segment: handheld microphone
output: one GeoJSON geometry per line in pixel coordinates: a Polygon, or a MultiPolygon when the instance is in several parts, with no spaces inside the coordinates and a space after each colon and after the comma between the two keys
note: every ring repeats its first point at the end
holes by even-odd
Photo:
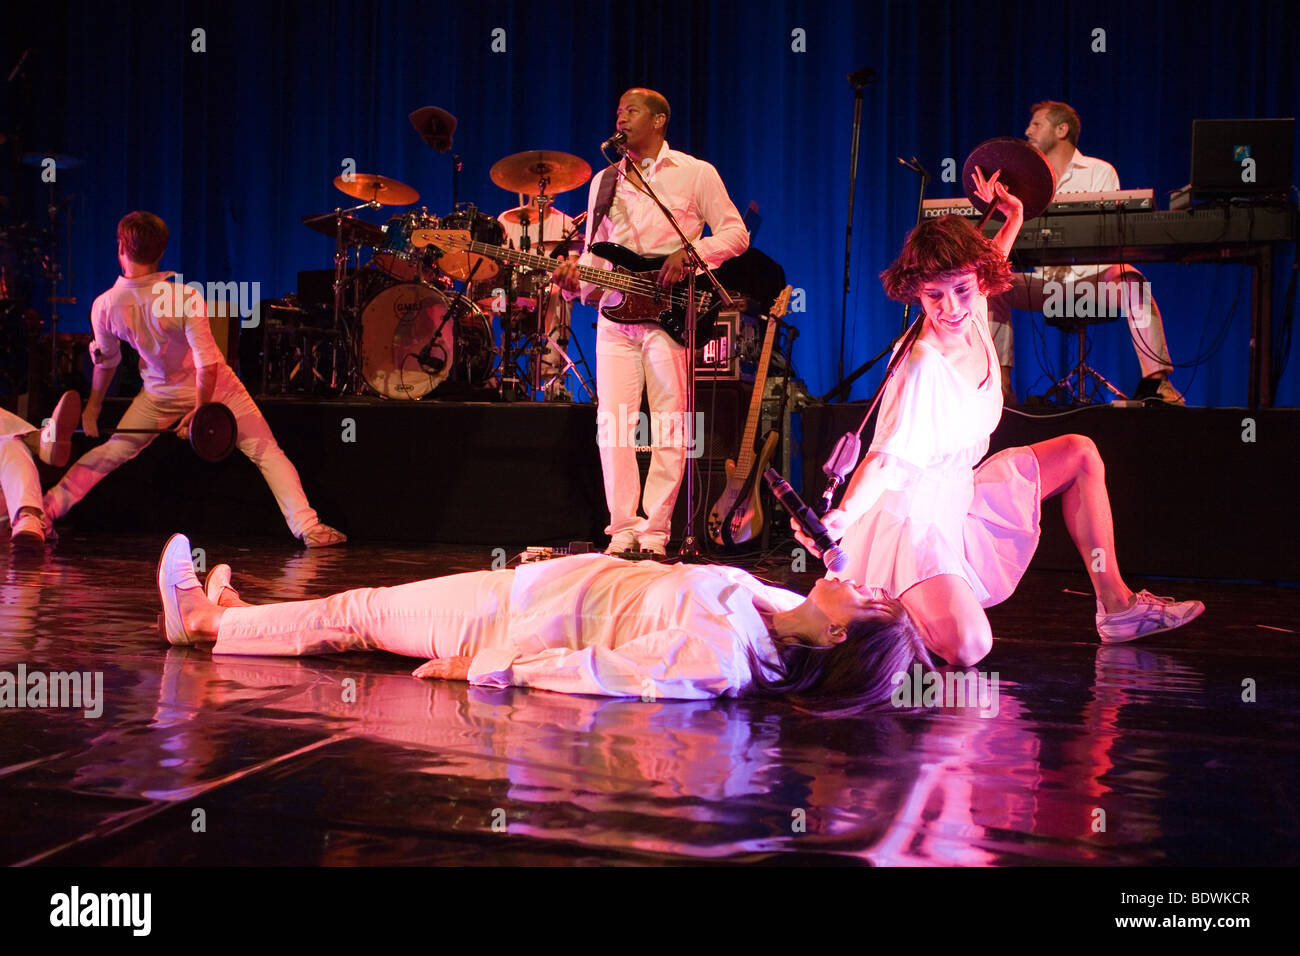
{"type": "Polygon", "coordinates": [[[815,513],[780,475],[774,468],[768,468],[764,474],[764,478],[772,492],[822,553],[822,560],[827,569],[834,572],[842,571],[848,564],[848,555],[833,542],[827,530],[815,513]]]}
{"type": "Polygon", "coordinates": [[[601,150],[603,151],[612,147],[621,148],[626,142],[628,138],[626,132],[619,130],[612,136],[602,143],[601,150]]]}

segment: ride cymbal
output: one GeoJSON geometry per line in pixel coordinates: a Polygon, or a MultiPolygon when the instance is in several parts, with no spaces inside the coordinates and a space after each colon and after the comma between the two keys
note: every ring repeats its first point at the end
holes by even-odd
{"type": "Polygon", "coordinates": [[[549,195],[568,191],[584,184],[591,178],[592,172],[589,163],[574,155],[556,151],[530,150],[507,156],[491,166],[490,177],[495,184],[508,191],[534,196],[544,192],[549,195]]]}

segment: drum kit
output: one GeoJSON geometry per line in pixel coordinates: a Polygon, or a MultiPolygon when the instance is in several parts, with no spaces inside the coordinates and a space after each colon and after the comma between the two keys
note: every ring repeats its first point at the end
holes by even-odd
{"type": "MultiPolygon", "coordinates": [[[[547,320],[548,313],[562,312],[549,302],[550,271],[517,267],[486,255],[442,249],[417,239],[422,231],[434,231],[493,246],[521,248],[557,258],[582,249],[581,218],[572,221],[551,207],[556,194],[580,187],[591,178],[591,167],[580,158],[563,152],[532,150],[505,157],[492,166],[489,176],[497,186],[527,198],[527,203],[503,214],[518,240],[509,242],[502,221],[480,212],[474,204],[454,201],[450,215],[398,210],[420,201],[413,187],[383,175],[352,173],[336,177],[334,187],[360,204],[302,218],[305,226],[335,239],[333,322],[345,359],[333,361],[333,378],[343,377],[338,390],[392,399],[421,400],[442,389],[441,395],[496,391],[505,400],[546,398],[572,371],[590,395],[592,390],[566,352],[568,324],[547,320]],[[357,218],[358,211],[385,207],[392,213],[382,227],[357,218]],[[372,253],[362,265],[363,249],[372,253]]],[[[456,119],[428,106],[411,114],[412,123],[431,146],[445,153],[456,119]]]]}

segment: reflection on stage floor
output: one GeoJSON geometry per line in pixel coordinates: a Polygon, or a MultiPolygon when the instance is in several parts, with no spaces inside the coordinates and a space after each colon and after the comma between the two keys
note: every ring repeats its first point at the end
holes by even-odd
{"type": "MultiPolygon", "coordinates": [[[[993,703],[835,720],[808,717],[770,704],[601,699],[519,689],[493,691],[411,678],[414,660],[376,653],[298,659],[236,658],[159,644],[154,572],[161,536],[66,535],[41,561],[0,554],[0,670],[103,672],[102,715],[52,708],[0,710],[0,862],[70,865],[241,864],[654,864],[687,862],[857,864],[1216,864],[1300,862],[1294,809],[1300,777],[1300,656],[1295,590],[1246,584],[1133,581],[1156,592],[1202,597],[1208,613],[1188,629],[1121,646],[1098,644],[1085,574],[1030,573],[1013,599],[990,613],[997,643],[980,669],[999,678],[993,703]]],[[[286,542],[198,539],[208,563],[227,561],[246,600],[298,599],[490,566],[489,550],[354,546],[316,551],[293,550],[286,542]]],[[[804,591],[813,581],[779,555],[745,563],[770,579],[804,591]]]]}

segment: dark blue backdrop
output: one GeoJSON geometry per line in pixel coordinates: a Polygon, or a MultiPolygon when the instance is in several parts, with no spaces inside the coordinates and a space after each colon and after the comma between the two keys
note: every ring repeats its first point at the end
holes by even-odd
{"type": "MultiPolygon", "coordinates": [[[[1069,100],[1083,116],[1082,151],[1114,162],[1126,187],[1153,186],[1159,198],[1188,181],[1191,122],[1196,117],[1295,116],[1300,77],[1295,67],[1300,19],[1293,4],[1145,2],[1041,3],[656,2],[515,4],[482,0],[472,3],[30,4],[2,42],[5,71],[30,47],[28,102],[21,81],[5,85],[2,129],[23,132],[23,148],[83,156],[86,166],[60,175],[59,195],[74,194],[73,327],[86,328],[89,302],[115,278],[114,225],[126,210],[146,207],[170,221],[174,238],[163,265],[204,281],[258,281],[268,296],[292,290],[299,269],[329,267],[332,243],[298,224],[305,213],[333,208],[342,198],[329,184],[345,160],[415,185],[435,214],[451,211],[450,160],[422,144],[405,117],[415,106],[440,105],[460,117],[454,147],[466,163],[460,193],[493,213],[515,203],[487,177],[493,161],[528,147],[571,151],[596,164],[621,90],[635,84],[662,90],[674,107],[669,142],[716,164],[738,208],[755,199],[764,219],[756,244],[785,265],[790,282],[806,291],[796,363],[814,394],[834,385],[840,345],[840,294],[852,100],[846,73],[869,64],[880,78],[865,96],[846,360],[849,370],[880,349],[898,327],[899,310],[884,299],[875,276],[894,256],[914,216],[916,178],[893,160],[916,154],[934,173],[991,135],[1020,135],[1034,100],[1069,100]],[[194,28],[206,30],[206,53],[191,51],[194,28]],[[505,29],[506,52],[490,51],[496,28],[505,29]],[[1090,51],[1097,28],[1105,30],[1105,53],[1090,51]],[[794,30],[802,30],[806,52],[792,50],[794,30]]],[[[1149,268],[1176,363],[1219,348],[1199,368],[1179,370],[1175,380],[1194,404],[1241,405],[1246,397],[1249,277],[1242,267],[1167,266],[1149,268]]],[[[1058,333],[1017,316],[1017,389],[1042,391],[1045,368],[1060,369],[1067,352],[1058,333]]],[[[1122,322],[1096,331],[1090,361],[1125,388],[1139,376],[1122,322]]],[[[45,209],[38,168],[22,167],[6,190],[45,209]]],[[[1279,404],[1296,404],[1300,390],[1294,370],[1281,381],[1279,404]]],[[[1278,263],[1277,310],[1293,251],[1288,246],[1278,263]]],[[[585,202],[585,189],[562,196],[559,207],[575,213],[585,202]]],[[[590,313],[575,321],[591,356],[590,313]]],[[[862,398],[879,378],[869,374],[853,392],[862,398]]],[[[935,184],[932,196],[956,192],[951,184],[935,184]]]]}

